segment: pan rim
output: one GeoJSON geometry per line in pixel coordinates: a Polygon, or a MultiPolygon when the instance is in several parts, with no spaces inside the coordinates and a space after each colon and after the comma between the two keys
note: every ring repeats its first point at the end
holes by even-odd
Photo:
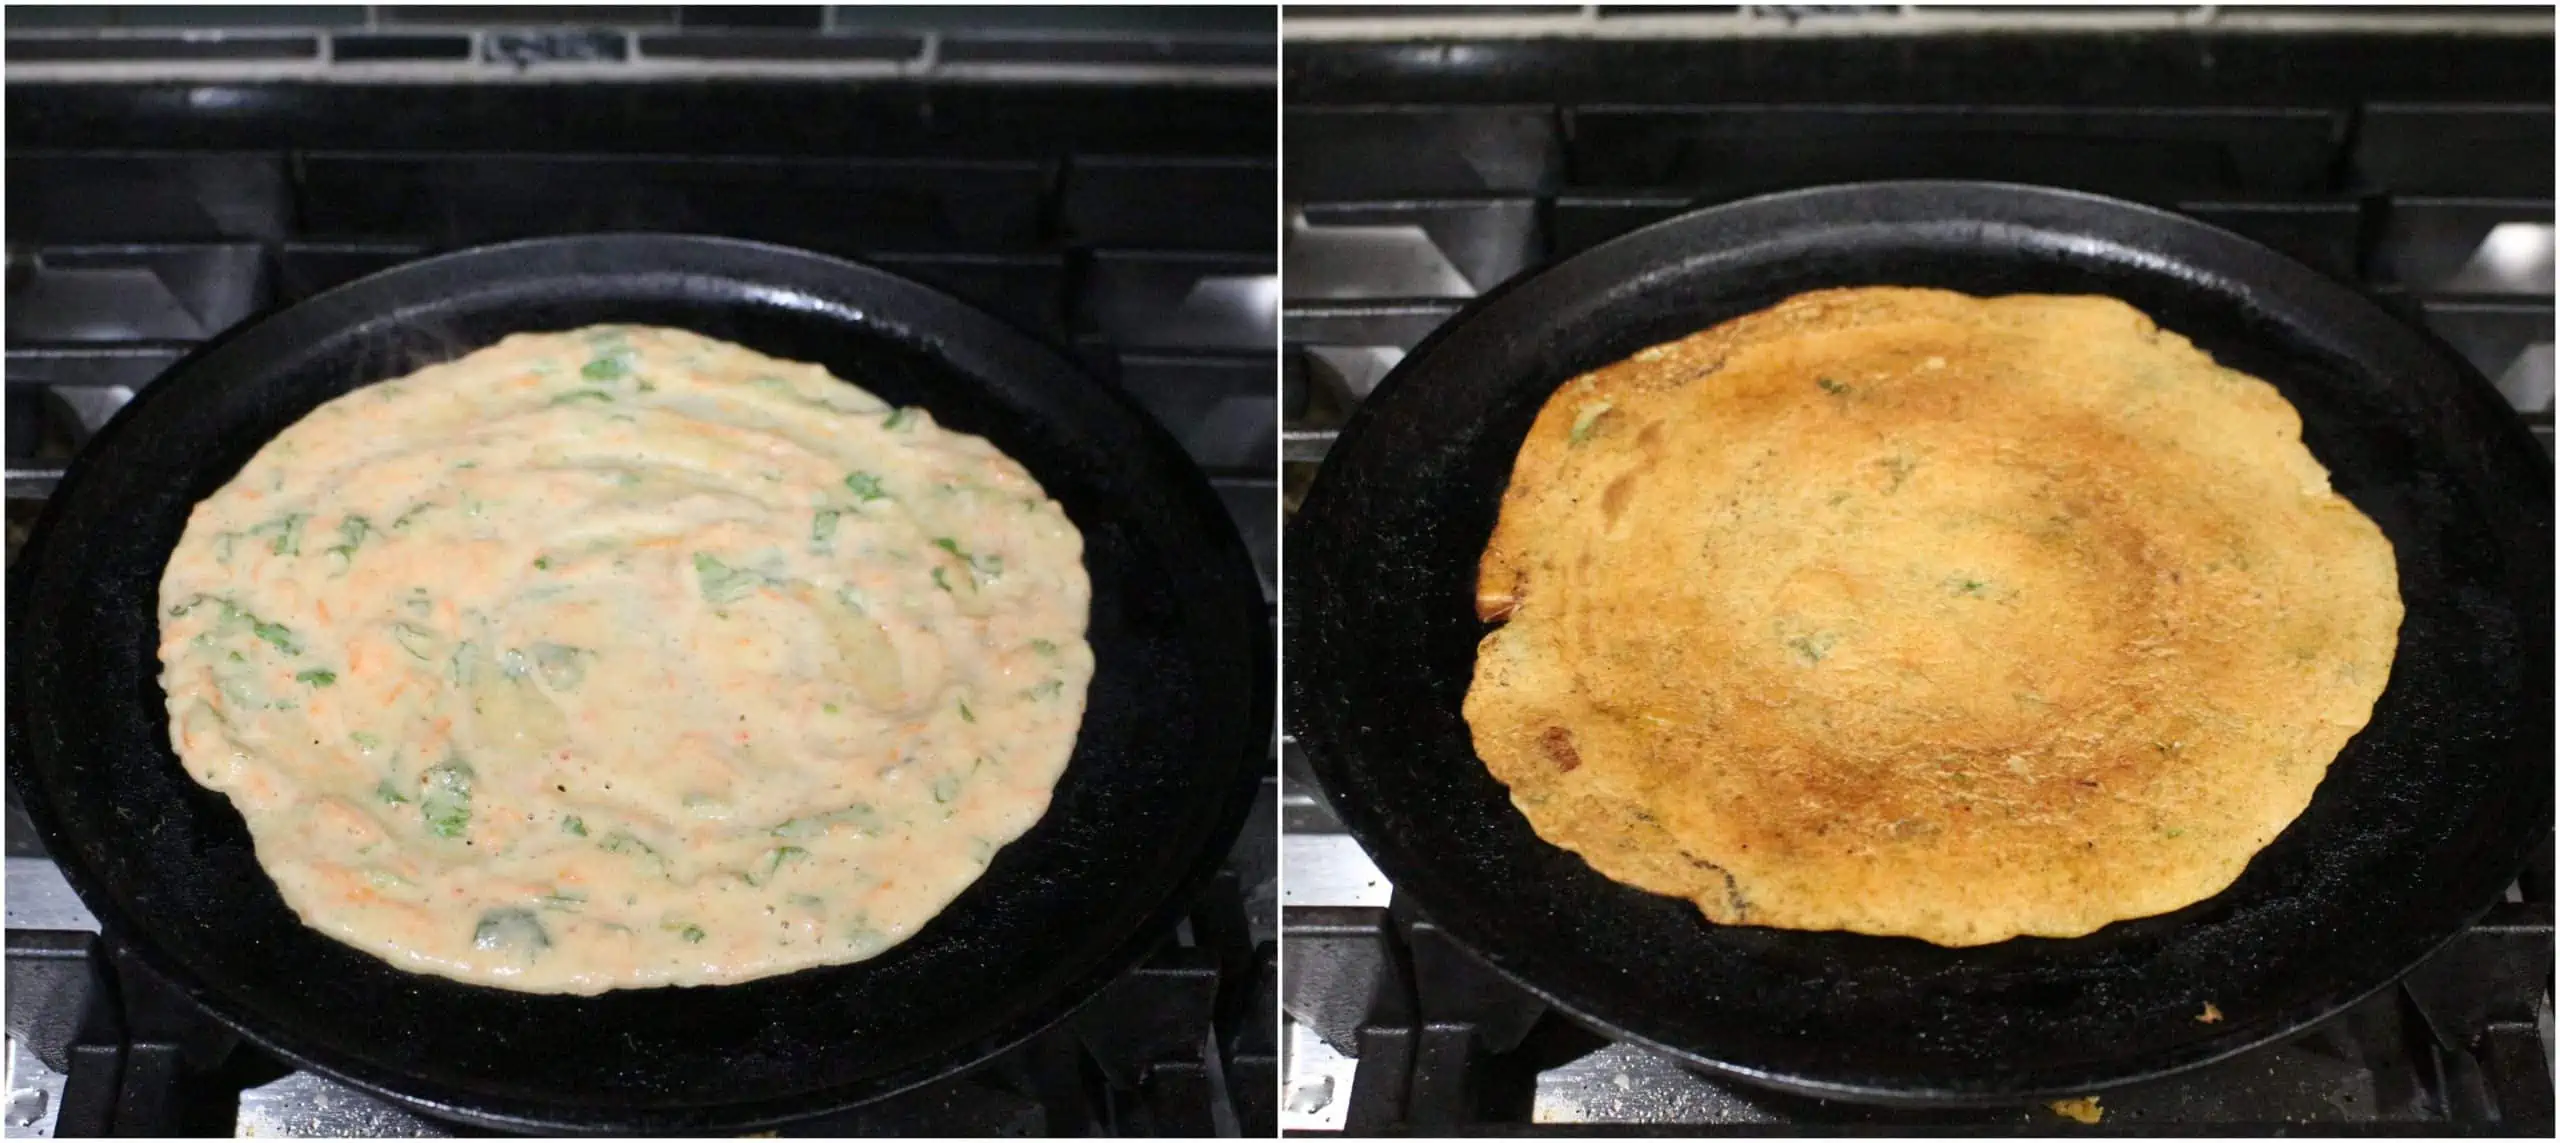
{"type": "MultiPolygon", "coordinates": [[[[1259,793],[1259,753],[1239,747],[1224,798],[1197,820],[1201,848],[1137,926],[1047,998],[1016,1006],[1020,1018],[897,1072],[752,1099],[654,1105],[641,1110],[594,1100],[526,1099],[480,1092],[448,1081],[409,1085],[429,1094],[401,1090],[408,1073],[315,1045],[206,983],[132,915],[84,860],[29,768],[12,766],[8,776],[46,849],[82,902],[100,922],[102,946],[130,958],[221,1025],[289,1062],[445,1120],[516,1130],[583,1132],[754,1129],[785,1124],[883,1099],[974,1068],[1068,1019],[1156,949],[1216,878],[1259,793]]],[[[932,286],[871,263],[779,244],[721,236],[650,232],[613,232],[526,238],[473,246],[400,263],[241,321],[201,344],[138,393],[73,458],[22,549],[30,566],[9,578],[12,609],[21,606],[62,517],[53,506],[73,499],[137,410],[186,386],[183,378],[208,359],[275,330],[281,320],[299,314],[306,320],[466,263],[615,249],[671,254],[667,267],[634,275],[715,276],[750,282],[735,260],[754,257],[884,287],[904,295],[893,310],[862,311],[875,329],[908,329],[929,312],[964,325],[971,358],[1026,361],[1043,374],[1077,381],[1081,398],[1106,403],[1149,442],[1145,464],[1181,478],[1166,483],[1165,493],[1208,531],[1203,564],[1216,566],[1217,593],[1199,600],[1204,612],[1238,620],[1249,612],[1243,730],[1223,736],[1240,743],[1267,741],[1276,715],[1272,683],[1272,633],[1245,544],[1204,475],[1171,434],[1126,393],[1101,381],[1036,335],[932,286]],[[707,256],[689,264],[676,259],[687,252],[707,256]]],[[[13,746],[51,755],[17,714],[27,675],[11,671],[8,736],[13,746]]],[[[411,303],[367,313],[358,324],[401,320],[411,303]]],[[[536,275],[512,275],[500,291],[565,270],[547,262],[536,275]]],[[[847,965],[801,969],[804,974],[842,971],[847,965]]],[[[957,351],[937,348],[933,356],[949,361],[957,351]]],[[[10,643],[19,644],[21,627],[11,623],[10,643]]]]}
{"type": "MultiPolygon", "coordinates": [[[[1359,512],[1363,494],[1333,457],[1349,455],[1382,428],[1389,399],[1424,372],[1438,348],[1527,288],[1578,274],[1611,289],[1624,287],[1630,274],[1659,273],[1723,254],[1699,240],[1719,225],[1759,222],[1743,248],[1811,230],[1873,224],[1872,216],[1834,211],[1825,218],[1784,223],[1790,210],[1929,196],[1958,199],[1934,216],[1950,222],[1987,222],[1964,207],[2006,204],[2066,205],[2138,219],[2226,249],[2270,278],[2246,283],[2253,293],[2324,294],[2369,311],[2462,381],[2462,400],[2495,402],[2506,446],[2541,451],[2484,377],[2430,333],[2392,317],[2360,292],[2244,236],[2172,211],[2084,191],[2017,183],[1965,180],[1878,180],[1798,188],[1706,206],[1646,225],[1508,281],[1460,308],[1417,343],[1346,422],[1290,525],[1288,542],[1310,596],[1320,599],[1357,590],[1331,581],[1347,576],[1342,554],[1318,558],[1309,521],[1334,512],[1359,512]],[[1636,253],[1654,243],[1672,248],[1644,257],[1636,253]]],[[[2151,1053],[2137,1072],[2096,1074],[2087,1079],[2026,1076],[2027,1084],[1946,1087],[1933,1072],[1904,1087],[1833,1079],[1784,1067],[1756,1067],[1629,1031],[1626,1006],[1613,998],[1604,1017],[1573,997],[1591,990],[1530,980],[1505,960],[1544,959],[1505,955],[1499,931],[1475,915],[1435,916],[1429,902],[1406,895],[1398,903],[1434,920],[1467,955],[1579,1023],[1710,1073],[1795,1093],[1899,1107],[2001,1106],[2107,1090],[2201,1067],[2301,1033],[2394,984],[2496,908],[2494,899],[2468,911],[2463,924],[2425,942],[2425,951],[2375,979],[2355,981],[2323,999],[2313,1013],[2191,1042],[2183,1053],[2151,1053]]],[[[1345,752],[1327,684],[1307,681],[1326,622],[1302,611],[1286,633],[1291,682],[1284,715],[1345,828],[1400,889],[1416,881],[1440,886],[1449,876],[1427,873],[1431,861],[1397,841],[1382,812],[1340,797],[1358,760],[1345,752]]],[[[2548,831],[2548,806],[2520,845],[2498,861],[2512,876],[2548,831]]],[[[2548,743],[2547,706],[2538,728],[2524,731],[2526,753],[2537,734],[2548,743]]],[[[1923,215],[1913,207],[1890,221],[1915,224],[1923,215]]],[[[2182,277],[2235,281],[2219,269],[2182,277]]],[[[2550,516],[2547,480],[2539,504],[2545,529],[2550,516]]],[[[2021,230],[2047,231],[2046,221],[2019,221],[2021,230]]],[[[1470,749],[1464,760],[1481,767],[1470,749]]]]}

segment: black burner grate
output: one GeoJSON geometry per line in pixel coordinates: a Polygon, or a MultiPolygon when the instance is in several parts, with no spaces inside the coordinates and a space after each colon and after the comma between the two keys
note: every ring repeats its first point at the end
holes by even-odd
{"type": "Polygon", "coordinates": [[[1284,56],[1285,114],[1287,456],[1312,462],[1385,367],[1461,304],[1515,274],[1689,209],[1799,186],[1893,178],[1992,179],[2087,189],[2178,210],[2254,238],[2367,290],[2452,343],[2505,391],[2547,446],[2552,442],[2552,75],[2547,28],[2541,36],[2071,34],[1650,41],[1541,40],[1431,44],[1291,43],[1284,56]]]}
{"type": "MultiPolygon", "coordinates": [[[[2043,1105],[1989,1110],[1897,1110],[1786,1095],[1686,1071],[1666,1059],[1597,1036],[1482,966],[1427,921],[1402,909],[1308,908],[1287,910],[1288,1015],[1357,1063],[1342,1126],[1351,1134],[1481,1132],[1574,1135],[1606,1123],[1615,1132],[1683,1134],[1781,1129],[2050,1134],[2066,1125],[2043,1105]]],[[[2105,1123],[2134,1131],[2214,1129],[2236,1134],[2362,1130],[2549,1135],[2554,1092],[2540,1022],[2552,970],[2551,851],[2546,846],[2519,889],[2536,900],[2508,902],[2405,980],[2306,1034],[2186,1073],[2104,1093],[2105,1123]]]]}

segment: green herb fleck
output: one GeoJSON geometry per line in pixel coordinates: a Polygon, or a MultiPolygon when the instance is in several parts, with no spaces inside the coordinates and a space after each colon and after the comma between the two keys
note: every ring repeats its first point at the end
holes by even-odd
{"type": "Polygon", "coordinates": [[[533,566],[538,570],[549,570],[551,565],[547,557],[537,557],[533,562],[533,566]]]}
{"type": "Polygon", "coordinates": [[[589,380],[606,381],[619,379],[630,373],[627,361],[622,356],[609,354],[589,360],[581,369],[581,375],[589,380]]]}
{"type": "Polygon", "coordinates": [[[965,699],[959,699],[957,703],[958,712],[963,721],[973,724],[977,721],[965,699]]]}
{"type": "Polygon", "coordinates": [[[1025,691],[1025,697],[1040,699],[1057,698],[1063,691],[1063,680],[1054,678],[1025,691]]]}
{"type": "Polygon", "coordinates": [[[1798,657],[1808,665],[1820,663],[1825,659],[1836,641],[1836,636],[1820,635],[1816,636],[1797,636],[1787,640],[1786,645],[1795,651],[1798,657]]]}
{"type": "Polygon", "coordinates": [[[272,530],[276,533],[270,549],[276,555],[298,555],[301,531],[308,514],[290,513],[278,519],[251,529],[252,535],[272,530]]]}
{"type": "Polygon", "coordinates": [[[393,626],[393,636],[403,649],[422,661],[431,661],[438,641],[431,632],[407,623],[400,623],[393,626]]]}
{"type": "Polygon", "coordinates": [[[911,409],[904,407],[900,407],[892,410],[883,421],[883,429],[894,431],[902,429],[912,421],[911,409]]]}
{"type": "Polygon", "coordinates": [[[2172,839],[2178,838],[2182,836],[2185,831],[2181,828],[2173,828],[2167,830],[2165,836],[2172,839]]]}
{"type": "Polygon", "coordinates": [[[279,624],[264,621],[251,614],[225,605],[231,613],[246,619],[252,625],[252,631],[258,639],[271,645],[284,654],[297,655],[300,650],[289,628],[279,624]]]}
{"type": "Polygon", "coordinates": [[[341,543],[329,549],[330,553],[344,559],[350,559],[368,537],[372,527],[368,518],[358,515],[350,515],[342,521],[339,527],[341,543]]]}
{"type": "Polygon", "coordinates": [[[300,672],[295,677],[297,681],[315,687],[327,687],[335,684],[337,677],[333,671],[315,668],[300,672]]]}
{"type": "Polygon", "coordinates": [[[563,832],[576,836],[584,837],[588,835],[588,830],[580,817],[576,815],[569,815],[562,818],[561,827],[563,832]]]}
{"type": "Polygon", "coordinates": [[[539,899],[542,906],[547,909],[566,912],[575,912],[588,898],[580,894],[555,892],[544,896],[539,899]]]}
{"type": "Polygon", "coordinates": [[[1587,440],[1596,429],[1597,422],[1613,407],[1611,402],[1599,401],[1584,407],[1579,411],[1569,433],[1570,443],[1578,444],[1587,440]]]}
{"type": "Polygon", "coordinates": [[[467,764],[457,758],[427,769],[422,776],[425,791],[421,803],[422,819],[429,831],[437,836],[449,839],[462,836],[470,820],[473,772],[467,764]]]}
{"type": "Polygon", "coordinates": [[[934,801],[940,804],[948,804],[956,798],[960,783],[959,777],[955,775],[943,775],[935,781],[932,790],[934,801]]]}
{"type": "Polygon", "coordinates": [[[553,407],[567,406],[582,401],[589,401],[597,403],[610,403],[615,399],[611,393],[597,389],[580,388],[563,394],[552,399],[548,404],[553,407]]]}
{"type": "Polygon", "coordinates": [[[1055,656],[1059,649],[1056,643],[1046,639],[1032,639],[1029,645],[1034,651],[1044,656],[1055,656]]]}
{"type": "Polygon", "coordinates": [[[411,800],[402,794],[387,779],[379,783],[375,792],[378,798],[386,804],[398,805],[407,803],[411,800]]]}
{"type": "Polygon", "coordinates": [[[823,508],[815,511],[811,532],[811,541],[813,546],[823,549],[830,545],[837,530],[841,513],[837,509],[823,508]]]}
{"type": "Polygon", "coordinates": [[[742,599],[770,581],[764,574],[750,569],[732,567],[707,553],[696,552],[694,559],[701,593],[705,601],[716,604],[726,604],[742,599]]]}
{"type": "Polygon", "coordinates": [[[935,585],[944,592],[949,593],[952,589],[947,580],[945,569],[938,566],[931,570],[931,578],[935,585]]]}
{"type": "Polygon", "coordinates": [[[378,749],[382,742],[377,736],[363,731],[355,731],[350,733],[350,739],[359,747],[366,750],[378,749]]]}
{"type": "Polygon", "coordinates": [[[662,928],[677,935],[687,943],[698,944],[705,939],[706,933],[700,926],[690,923],[665,923],[662,928]]]}
{"type": "Polygon", "coordinates": [[[798,846],[779,846],[767,852],[760,873],[752,873],[745,878],[749,884],[760,887],[770,883],[783,866],[808,857],[808,851],[798,846]]]}
{"type": "Polygon", "coordinates": [[[823,703],[823,710],[829,714],[840,714],[841,710],[838,704],[831,702],[823,703]]]}
{"type": "Polygon", "coordinates": [[[606,837],[600,845],[605,851],[618,854],[637,854],[656,857],[656,850],[626,831],[616,831],[606,837]]]}
{"type": "Polygon", "coordinates": [[[1825,392],[1834,395],[1845,395],[1853,391],[1852,387],[1828,377],[1818,378],[1817,384],[1825,392]]]}
{"type": "Polygon", "coordinates": [[[867,472],[857,471],[845,477],[843,484],[863,503],[888,498],[888,496],[878,476],[867,472]]]}
{"type": "Polygon", "coordinates": [[[837,811],[788,820],[772,828],[771,832],[774,836],[795,840],[826,835],[834,824],[844,821],[865,832],[877,832],[881,826],[879,814],[867,804],[857,804],[837,811]]]}

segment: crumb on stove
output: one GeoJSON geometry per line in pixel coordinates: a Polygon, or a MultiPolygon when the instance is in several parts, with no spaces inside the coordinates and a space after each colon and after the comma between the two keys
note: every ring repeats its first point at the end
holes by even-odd
{"type": "Polygon", "coordinates": [[[2051,1101],[2048,1106],[2056,1115],[2086,1125],[2097,1125],[2104,1116],[2097,1097],[2091,1096],[2051,1101]]]}
{"type": "Polygon", "coordinates": [[[2211,1024],[2219,1023],[2223,1018],[2222,1012],[2212,1003],[2208,1001],[2203,1004],[2203,1009],[2200,1015],[2196,1018],[2200,1023],[2211,1024]]]}

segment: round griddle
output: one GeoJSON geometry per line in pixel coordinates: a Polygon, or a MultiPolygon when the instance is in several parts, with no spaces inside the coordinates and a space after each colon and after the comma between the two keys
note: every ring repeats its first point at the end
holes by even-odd
{"type": "Polygon", "coordinates": [[[433,258],[352,283],[240,328],[141,392],[74,463],[9,577],[8,767],[49,850],[114,941],[226,1022],[284,1057],[444,1117],[506,1128],[640,1133],[749,1128],[875,1099],[977,1063],[1059,1020],[1163,939],[1232,845],[1269,755],[1270,629],[1250,560],[1210,487],[1172,439],[1134,405],[1015,330],[941,294],[878,270],[780,247],[706,238],[640,235],[528,241],[433,258]],[[255,861],[247,829],[225,798],[190,781],[172,753],[157,660],[156,586],[193,505],[219,488],[273,435],[332,397],[530,330],[565,330],[601,321],[671,325],[826,368],[895,403],[922,405],[946,426],[985,437],[1028,468],[1082,531],[1093,592],[1090,630],[1097,666],[1077,746],[1045,816],[929,927],[876,959],[729,986],[618,991],[592,998],[519,994],[403,972],[301,925],[255,861]]]}
{"type": "Polygon", "coordinates": [[[1503,974],[1588,1023],[1711,1071],[1816,1096],[1901,1104],[1979,1104],[2073,1095],[2201,1064],[2300,1030],[2391,982],[2496,902],[2549,824],[2552,801],[2552,465],[2496,392],[2453,354],[2340,284],[2237,236],[2166,213],[2074,192],[1974,183],[1887,183],[1786,193],[1691,214],[1623,236],[1481,299],[1408,355],[1347,425],[1295,519],[1288,544],[1290,718],[1335,809],[1405,899],[1503,974]],[[1536,836],[1474,754],[1460,708],[1484,625],[1473,615],[1473,580],[1518,448],[1544,400],[1574,375],[1818,287],[1924,285],[1974,293],[2109,294],[2131,303],[2232,367],[2271,381],[2302,414],[2306,445],[2395,546],[2406,616],[2389,687],[2301,816],[2221,895],[2168,915],[2117,923],[2086,937],[1947,949],[1908,939],[1710,925],[1690,903],[1618,885],[1536,836]]]}

